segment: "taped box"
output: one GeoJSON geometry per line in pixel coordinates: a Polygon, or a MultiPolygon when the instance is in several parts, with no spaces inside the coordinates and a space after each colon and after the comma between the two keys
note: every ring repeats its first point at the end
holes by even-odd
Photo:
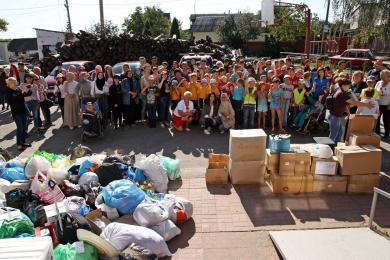
{"type": "Polygon", "coordinates": [[[296,154],[294,153],[280,153],[279,170],[279,175],[284,176],[293,176],[296,174],[294,174],[296,159],[296,154]]]}
{"type": "Polygon", "coordinates": [[[264,161],[234,161],[230,158],[229,167],[229,173],[230,179],[232,184],[259,184],[264,183],[265,170],[265,166],[264,161]]]}
{"type": "Polygon", "coordinates": [[[277,174],[271,174],[269,183],[268,183],[273,193],[291,193],[295,194],[300,193],[305,193],[312,192],[313,190],[313,176],[311,175],[297,176],[284,176],[277,174]]]}
{"type": "Polygon", "coordinates": [[[354,133],[369,134],[373,133],[376,126],[376,120],[377,120],[375,115],[361,115],[353,114],[349,116],[348,127],[346,133],[346,140],[349,140],[349,136],[354,133]]]}
{"type": "Polygon", "coordinates": [[[368,174],[366,175],[354,175],[348,176],[348,184],[347,189],[348,193],[369,193],[369,194],[373,193],[373,188],[379,185],[380,175],[378,174],[368,174]]]}
{"type": "Polygon", "coordinates": [[[313,175],[336,175],[338,170],[338,164],[337,157],[333,156],[332,158],[326,159],[319,158],[315,157],[312,157],[310,172],[313,175]]]}
{"type": "Polygon", "coordinates": [[[353,146],[335,147],[335,153],[340,165],[340,173],[343,175],[355,175],[364,174],[379,173],[381,169],[382,151],[374,146],[368,145],[364,145],[360,146],[353,146]]]}
{"type": "Polygon", "coordinates": [[[206,173],[205,175],[207,184],[227,184],[228,182],[228,174],[229,156],[224,154],[209,154],[209,162],[207,170],[206,168],[206,173]]]}
{"type": "Polygon", "coordinates": [[[375,147],[379,148],[380,146],[381,137],[377,134],[376,133],[366,134],[356,133],[352,133],[349,137],[349,145],[355,146],[366,145],[371,145],[375,147]]]}
{"type": "Polygon", "coordinates": [[[276,173],[279,172],[279,167],[280,153],[271,153],[270,149],[266,149],[266,159],[265,161],[266,167],[268,171],[276,173]]]}
{"type": "Polygon", "coordinates": [[[319,192],[340,193],[345,193],[347,189],[347,182],[348,184],[347,176],[340,176],[338,175],[334,176],[318,175],[314,175],[313,190],[313,192],[319,192]]]}
{"type": "Polygon", "coordinates": [[[234,161],[265,161],[266,149],[267,136],[265,132],[261,129],[249,129],[247,130],[230,130],[229,150],[229,154],[230,158],[234,161]]]}
{"type": "Polygon", "coordinates": [[[306,152],[302,151],[296,151],[295,157],[295,161],[294,172],[295,176],[300,176],[308,174],[310,174],[311,158],[310,154],[306,152]]]}

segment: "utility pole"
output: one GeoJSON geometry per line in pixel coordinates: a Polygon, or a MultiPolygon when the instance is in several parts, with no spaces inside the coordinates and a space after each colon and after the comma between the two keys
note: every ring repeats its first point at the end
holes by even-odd
{"type": "Polygon", "coordinates": [[[310,37],[311,31],[311,11],[307,6],[306,13],[306,29],[305,46],[305,52],[308,60],[309,59],[310,59],[310,37]]]}
{"type": "Polygon", "coordinates": [[[331,0],[327,0],[327,6],[326,17],[325,22],[322,28],[322,32],[321,49],[321,53],[322,55],[324,41],[325,39],[325,28],[329,33],[328,29],[329,31],[329,23],[328,21],[329,17],[330,1],[331,0]]]}
{"type": "Polygon", "coordinates": [[[72,34],[72,29],[70,16],[69,7],[68,0],[65,0],[65,5],[64,5],[67,11],[68,23],[68,28],[69,26],[68,30],[69,28],[69,33],[72,34]]]}
{"type": "Polygon", "coordinates": [[[103,37],[104,35],[104,20],[103,5],[103,0],[99,0],[100,14],[100,21],[101,33],[103,37]]]}

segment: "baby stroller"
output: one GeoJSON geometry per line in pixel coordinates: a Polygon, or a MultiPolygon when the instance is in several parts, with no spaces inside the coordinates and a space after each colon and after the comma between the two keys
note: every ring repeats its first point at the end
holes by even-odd
{"type": "Polygon", "coordinates": [[[294,125],[298,128],[298,132],[304,133],[304,136],[310,136],[313,131],[320,130],[325,130],[324,123],[323,125],[323,120],[326,110],[324,106],[321,102],[322,99],[316,100],[310,96],[306,96],[306,103],[304,106],[294,119],[294,125]]]}
{"type": "Polygon", "coordinates": [[[84,141],[89,137],[98,137],[103,138],[102,122],[102,116],[97,102],[92,103],[88,102],[86,105],[82,106],[82,134],[81,138],[83,142],[84,141]]]}

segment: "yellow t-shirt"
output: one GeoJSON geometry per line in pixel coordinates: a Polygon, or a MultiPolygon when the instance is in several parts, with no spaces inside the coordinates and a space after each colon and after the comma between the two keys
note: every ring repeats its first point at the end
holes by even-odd
{"type": "Polygon", "coordinates": [[[200,83],[196,82],[192,83],[190,81],[188,88],[188,89],[192,94],[191,100],[197,100],[199,99],[199,95],[200,83]]]}
{"type": "MultiPolygon", "coordinates": [[[[381,94],[378,90],[374,89],[374,94],[372,98],[372,99],[377,100],[380,96],[381,94]]],[[[365,91],[368,89],[366,88],[362,90],[360,95],[360,99],[362,99],[366,98],[365,93],[365,91]]]]}
{"type": "Polygon", "coordinates": [[[220,94],[220,90],[218,86],[216,85],[212,86],[210,86],[210,93],[214,93],[217,97],[219,97],[221,93],[220,94]]]}
{"type": "Polygon", "coordinates": [[[180,100],[181,94],[181,92],[180,87],[176,89],[174,88],[176,87],[171,87],[171,93],[170,91],[171,100],[176,101],[180,100]]]}
{"type": "Polygon", "coordinates": [[[200,85],[199,88],[199,99],[206,99],[210,92],[210,86],[208,85],[200,85]]]}

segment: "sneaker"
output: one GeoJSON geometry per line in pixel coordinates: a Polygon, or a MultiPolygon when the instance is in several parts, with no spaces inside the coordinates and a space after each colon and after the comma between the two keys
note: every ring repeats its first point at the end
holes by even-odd
{"type": "Polygon", "coordinates": [[[33,145],[26,143],[22,144],[23,147],[31,147],[33,145]]]}
{"type": "Polygon", "coordinates": [[[25,147],[21,146],[23,145],[18,145],[17,148],[20,152],[21,151],[25,150],[25,147]]]}
{"type": "Polygon", "coordinates": [[[226,132],[224,130],[220,130],[220,134],[224,134],[226,132]]]}
{"type": "Polygon", "coordinates": [[[191,130],[192,129],[186,128],[185,127],[185,131],[190,132],[191,130]]]}
{"type": "Polygon", "coordinates": [[[204,129],[204,134],[209,135],[211,134],[210,131],[209,131],[206,129],[204,129]]]}
{"type": "Polygon", "coordinates": [[[165,128],[165,124],[164,123],[160,123],[161,128],[165,128]]]}

